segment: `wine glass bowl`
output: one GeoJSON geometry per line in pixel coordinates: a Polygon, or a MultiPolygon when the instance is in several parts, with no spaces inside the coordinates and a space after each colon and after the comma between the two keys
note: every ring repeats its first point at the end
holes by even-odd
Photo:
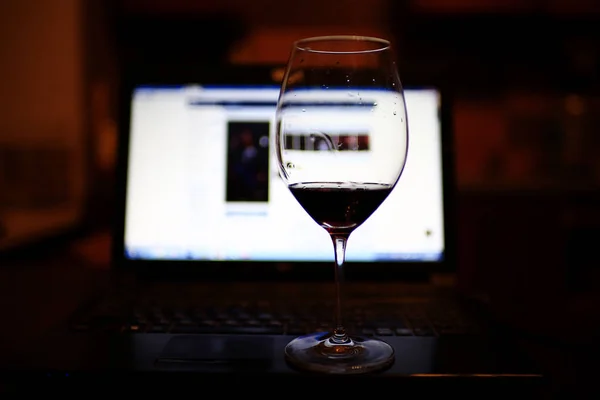
{"type": "Polygon", "coordinates": [[[370,217],[385,200],[398,182],[405,164],[408,150],[408,128],[403,90],[389,42],[383,39],[358,36],[330,36],[304,39],[294,43],[282,83],[276,114],[277,127],[276,144],[277,160],[281,177],[294,197],[312,219],[329,233],[334,246],[336,303],[334,328],[331,332],[311,334],[294,339],[285,348],[285,359],[295,368],[316,372],[333,373],[361,373],[377,371],[388,367],[394,362],[394,350],[390,345],[376,338],[355,336],[347,333],[342,322],[341,288],[346,245],[351,233],[370,217]]]}

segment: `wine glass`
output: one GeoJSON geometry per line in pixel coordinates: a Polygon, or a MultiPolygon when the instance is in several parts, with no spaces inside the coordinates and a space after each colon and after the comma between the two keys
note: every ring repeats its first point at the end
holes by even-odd
{"type": "Polygon", "coordinates": [[[346,245],[351,233],[370,217],[394,189],[404,168],[408,147],[408,131],[404,94],[389,41],[380,38],[357,36],[327,36],[302,39],[294,43],[283,79],[276,112],[277,133],[276,138],[277,160],[281,177],[297,201],[313,220],[328,232],[333,242],[334,252],[336,306],[334,328],[331,332],[321,332],[295,338],[285,347],[285,358],[292,367],[306,371],[339,374],[381,371],[394,363],[394,350],[389,344],[376,338],[355,336],[347,333],[342,322],[341,288],[346,245]]]}

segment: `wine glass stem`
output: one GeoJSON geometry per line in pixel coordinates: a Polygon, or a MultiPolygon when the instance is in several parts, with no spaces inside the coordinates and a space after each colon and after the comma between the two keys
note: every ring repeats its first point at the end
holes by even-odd
{"type": "Polygon", "coordinates": [[[343,325],[342,320],[342,287],[344,279],[344,273],[343,269],[345,258],[346,245],[348,237],[347,235],[340,235],[336,234],[332,236],[335,255],[335,294],[336,298],[335,313],[335,324],[334,333],[330,340],[336,344],[343,344],[349,342],[349,338],[343,325]]]}

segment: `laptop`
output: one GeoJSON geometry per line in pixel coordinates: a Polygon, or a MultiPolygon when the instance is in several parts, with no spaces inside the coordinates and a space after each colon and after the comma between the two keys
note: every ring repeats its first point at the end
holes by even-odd
{"type": "MultiPolygon", "coordinates": [[[[134,71],[122,83],[117,216],[112,251],[115,282],[110,293],[85,307],[73,318],[65,349],[51,364],[56,371],[72,373],[95,371],[174,371],[198,373],[260,373],[294,377],[297,373],[284,362],[283,348],[294,337],[317,330],[328,330],[333,320],[334,292],[333,246],[327,234],[301,209],[280,179],[273,150],[275,109],[283,70],[277,66],[226,66],[186,70],[134,71]]],[[[348,241],[343,305],[348,331],[381,338],[394,346],[397,360],[382,376],[540,376],[506,338],[499,338],[474,309],[466,308],[453,283],[456,265],[450,99],[439,86],[404,82],[411,138],[407,164],[398,185],[373,216],[353,233],[348,241]]],[[[297,138],[308,151],[318,145],[308,138],[297,138]]],[[[51,347],[61,348],[57,340],[51,347]]]]}

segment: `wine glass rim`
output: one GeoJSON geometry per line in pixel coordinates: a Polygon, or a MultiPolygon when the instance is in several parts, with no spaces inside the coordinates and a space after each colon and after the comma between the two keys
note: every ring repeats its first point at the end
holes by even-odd
{"type": "Polygon", "coordinates": [[[355,54],[374,53],[384,51],[390,49],[391,45],[389,40],[371,36],[343,35],[330,35],[328,36],[317,36],[300,39],[294,42],[294,47],[299,50],[308,52],[326,54],[355,54]],[[334,50],[314,49],[307,46],[307,44],[318,42],[325,42],[328,41],[367,42],[380,45],[379,47],[375,47],[371,49],[351,50],[334,50]]]}

